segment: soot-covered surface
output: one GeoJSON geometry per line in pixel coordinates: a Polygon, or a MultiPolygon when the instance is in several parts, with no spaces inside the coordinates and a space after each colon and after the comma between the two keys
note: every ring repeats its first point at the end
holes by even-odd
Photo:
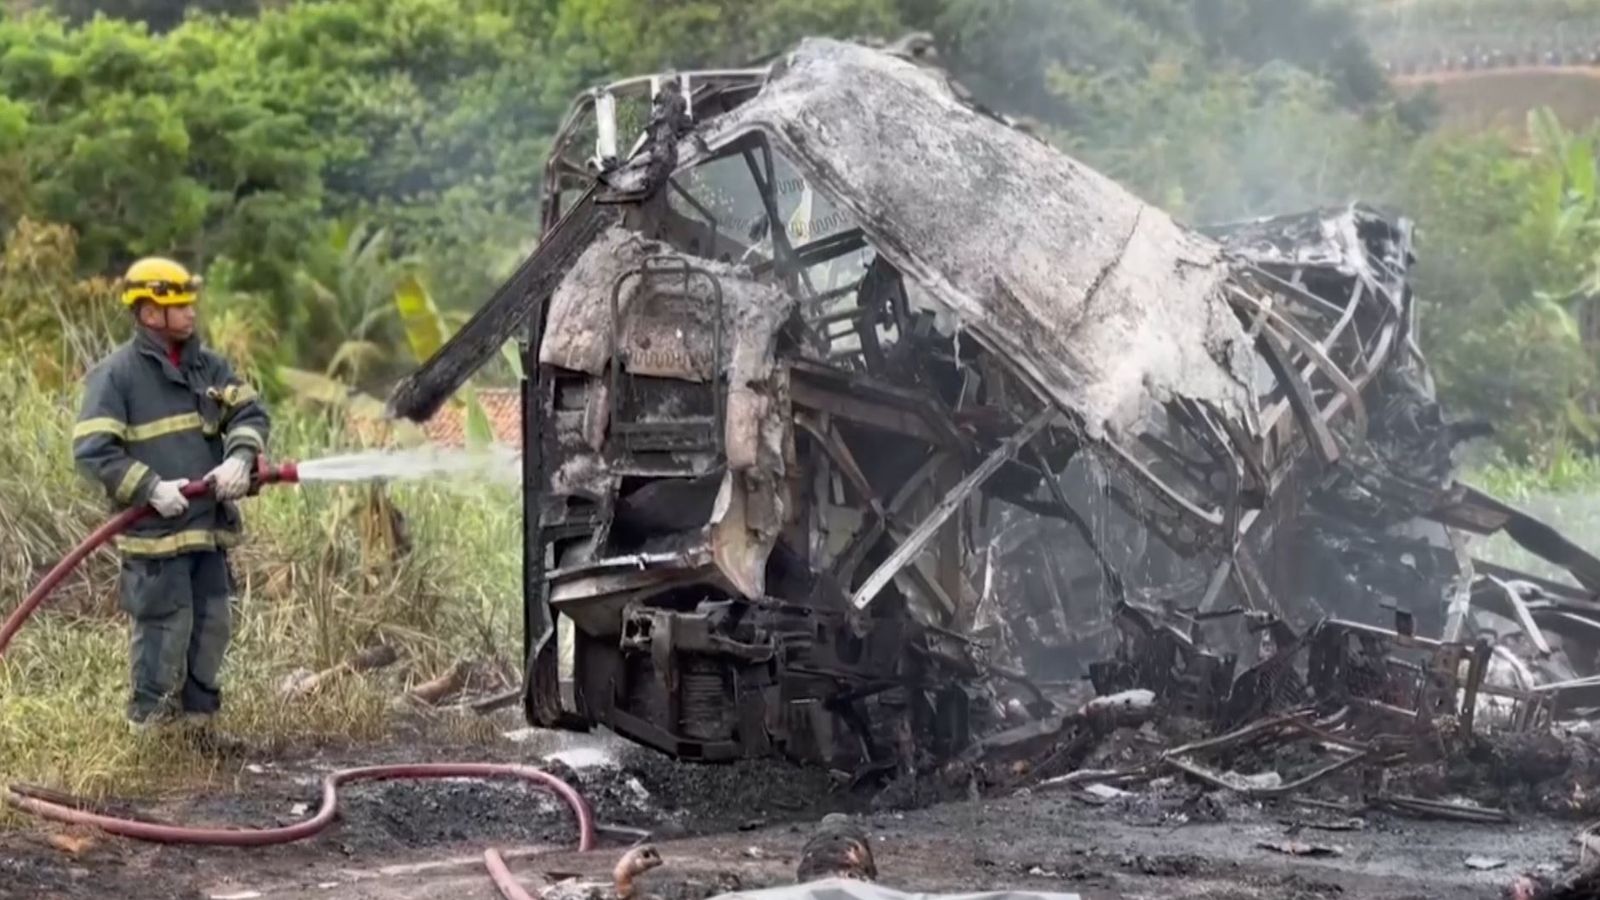
{"type": "MultiPolygon", "coordinates": [[[[1175,784],[1096,805],[1036,789],[975,801],[947,802],[916,810],[894,809],[835,788],[827,773],[770,763],[716,766],[682,764],[612,739],[533,733],[520,743],[500,742],[488,747],[417,747],[349,758],[334,754],[240,772],[235,785],[154,808],[168,820],[265,826],[297,820],[296,804],[314,804],[318,778],[334,767],[401,760],[485,759],[537,763],[568,772],[603,821],[651,829],[667,864],[644,880],[647,895],[665,900],[696,900],[734,889],[790,883],[800,848],[823,811],[856,808],[869,828],[883,883],[911,890],[954,891],[1008,887],[1080,892],[1086,900],[1117,898],[1199,898],[1408,900],[1412,898],[1495,898],[1516,872],[1570,861],[1572,824],[1527,816],[1508,826],[1471,826],[1369,816],[1355,830],[1326,830],[1320,816],[1285,805],[1263,805],[1175,784]],[[1339,846],[1337,857],[1304,860],[1261,849],[1258,843],[1290,840],[1339,846]],[[1472,854],[1505,860],[1501,869],[1477,872],[1464,864],[1472,854]]],[[[101,837],[78,856],[50,847],[46,826],[0,835],[0,898],[326,898],[434,900],[496,896],[482,870],[481,853],[488,845],[505,849],[524,884],[561,873],[604,882],[624,845],[614,837],[592,854],[571,854],[571,816],[558,802],[518,783],[448,781],[357,785],[346,792],[342,816],[322,837],[293,845],[255,849],[157,847],[101,837]]]]}
{"type": "MultiPolygon", "coordinates": [[[[956,95],[943,74],[852,43],[808,37],[754,99],[712,122],[680,147],[680,160],[707,157],[759,128],[816,188],[863,229],[877,251],[997,354],[1025,373],[1062,407],[1079,413],[1091,435],[1134,428],[1153,398],[1184,397],[1203,402],[1242,422],[1248,402],[1248,340],[1223,299],[1221,285],[1233,273],[1216,243],[1183,227],[1102,175],[1042,143],[971,108],[956,95]]],[[[624,177],[644,171],[638,159],[624,177]]]]}
{"type": "MultiPolygon", "coordinates": [[[[510,762],[537,765],[568,781],[587,798],[598,822],[649,831],[660,836],[701,835],[776,823],[813,821],[829,811],[864,808],[869,798],[844,791],[827,772],[770,759],[715,765],[686,764],[604,733],[583,735],[527,730],[517,733],[518,740],[483,746],[434,745],[364,754],[358,764],[442,761],[510,762]]],[[[568,846],[575,838],[572,814],[560,800],[520,781],[447,780],[353,784],[340,789],[340,815],[321,840],[342,852],[367,855],[476,842],[568,846]]],[[[292,762],[249,768],[238,774],[237,789],[192,797],[163,814],[175,820],[246,825],[284,824],[311,816],[319,802],[319,784],[326,772],[355,763],[339,750],[292,762]]]]}
{"type": "Polygon", "coordinates": [[[562,845],[572,841],[571,815],[559,800],[532,787],[518,782],[449,781],[424,784],[390,782],[352,788],[342,806],[343,825],[337,837],[349,852],[364,854],[389,852],[399,849],[461,844],[470,842],[562,845]]]}
{"type": "Polygon", "coordinates": [[[666,833],[703,834],[747,828],[753,825],[792,821],[812,821],[829,811],[862,808],[867,798],[844,791],[824,770],[802,768],[777,761],[744,761],[721,765],[687,765],[646,749],[629,747],[619,754],[617,769],[602,768],[578,775],[595,806],[629,825],[630,804],[639,797],[634,783],[647,791],[653,807],[638,824],[666,826],[666,833]]]}

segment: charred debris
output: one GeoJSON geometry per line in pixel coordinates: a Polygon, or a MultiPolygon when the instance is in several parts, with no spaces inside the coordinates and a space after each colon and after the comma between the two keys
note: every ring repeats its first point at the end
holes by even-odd
{"type": "MultiPolygon", "coordinates": [[[[424,419],[511,338],[523,351],[527,719],[550,727],[605,727],[683,759],[711,761],[779,754],[861,776],[960,770],[990,783],[1083,786],[1177,779],[1259,796],[1310,795],[1320,784],[1413,814],[1496,820],[1503,810],[1458,799],[1464,766],[1493,781],[1532,766],[1557,781],[1588,770],[1580,735],[1600,701],[1600,561],[1546,525],[1456,480],[1453,451],[1483,430],[1441,410],[1416,339],[1410,224],[1356,205],[1196,232],[967,97],[916,37],[886,48],[812,38],[769,65],[638,77],[593,89],[577,98],[545,169],[543,238],[514,276],[390,401],[396,415],[424,419]],[[1544,579],[1475,559],[1471,539],[1502,533],[1564,575],[1544,579]],[[1096,769],[1099,741],[1140,723],[1140,749],[1096,769]],[[558,634],[571,629],[570,662],[558,662],[558,634]]],[[[1553,803],[1587,804],[1585,786],[1572,781],[1553,803]]]]}

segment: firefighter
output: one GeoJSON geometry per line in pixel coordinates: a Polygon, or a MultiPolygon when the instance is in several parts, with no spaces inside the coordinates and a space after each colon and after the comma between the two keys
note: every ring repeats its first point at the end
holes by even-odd
{"type": "Polygon", "coordinates": [[[235,502],[249,491],[256,458],[267,450],[269,416],[252,388],[236,376],[226,360],[203,346],[194,329],[201,280],[172,259],[146,258],[133,263],[121,281],[121,301],[135,319],[134,336],[88,372],[82,408],[73,433],[73,456],[80,472],[103,487],[116,509],[148,504],[159,514],[146,516],[116,539],[121,561],[121,608],[131,616],[131,693],[125,713],[135,732],[173,725],[211,750],[237,749],[238,745],[217,735],[211,725],[221,705],[219,674],[230,639],[233,580],[226,551],[240,540],[240,518],[235,502]],[[197,478],[210,481],[211,491],[189,499],[182,488],[197,478]]]}

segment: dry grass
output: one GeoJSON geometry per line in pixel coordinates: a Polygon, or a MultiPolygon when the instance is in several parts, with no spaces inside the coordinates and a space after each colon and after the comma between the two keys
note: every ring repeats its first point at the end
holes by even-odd
{"type": "MultiPolygon", "coordinates": [[[[244,502],[248,542],[234,557],[240,583],[234,643],[224,674],[224,729],[279,752],[324,743],[381,741],[396,716],[395,701],[411,684],[434,676],[458,658],[492,659],[509,675],[520,637],[520,511],[515,490],[484,486],[424,485],[391,490],[366,486],[278,488],[244,502]],[[384,671],[342,678],[307,698],[283,700],[277,687],[291,671],[325,667],[376,641],[399,647],[402,662],[384,671]],[[394,510],[401,512],[402,534],[396,534],[394,510]]],[[[130,735],[122,719],[127,687],[127,626],[116,610],[116,560],[108,551],[90,560],[24,630],[0,663],[0,777],[86,794],[132,796],[211,781],[226,774],[167,739],[130,735]]],[[[0,364],[0,570],[0,616],[12,609],[39,575],[107,513],[98,496],[70,467],[68,432],[77,398],[45,390],[22,366],[0,364]]],[[[330,425],[308,414],[278,409],[274,445],[280,455],[311,459],[337,444],[330,425]]],[[[455,738],[481,734],[482,724],[458,724],[455,738]]]]}
{"type": "Polygon", "coordinates": [[[1441,114],[1440,127],[1446,130],[1463,133],[1498,131],[1520,136],[1525,132],[1528,111],[1540,107],[1549,107],[1568,128],[1582,130],[1600,120],[1600,68],[1530,68],[1505,69],[1434,73],[1397,79],[1397,88],[1407,94],[1430,90],[1438,102],[1441,114]]]}

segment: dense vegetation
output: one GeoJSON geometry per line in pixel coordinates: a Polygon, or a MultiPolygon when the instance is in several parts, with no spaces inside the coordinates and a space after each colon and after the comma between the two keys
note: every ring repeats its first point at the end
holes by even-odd
{"type": "MultiPolygon", "coordinates": [[[[206,272],[208,336],[271,392],[289,453],[313,454],[357,438],[286,401],[291,393],[340,400],[347,384],[378,392],[486,294],[535,239],[540,168],[550,136],[574,91],[608,75],[760,59],[808,33],[893,37],[912,29],[931,31],[948,65],[989,104],[1033,120],[1054,142],[1191,222],[1204,223],[1364,199],[1419,222],[1423,342],[1454,411],[1499,422],[1498,447],[1508,460],[1561,474],[1545,479],[1501,466],[1490,477],[1526,490],[1600,480],[1590,458],[1600,447],[1594,296],[1600,295],[1600,207],[1593,136],[1536,116],[1526,134],[1467,138],[1432,133],[1428,103],[1394,97],[1362,36],[1383,10],[1319,0],[281,0],[12,0],[0,25],[0,521],[0,609],[103,510],[69,470],[66,435],[77,375],[127,329],[106,281],[135,256],[156,251],[195,261],[206,272]]],[[[461,498],[422,489],[399,498],[417,530],[405,551],[384,536],[392,496],[382,491],[308,492],[256,499],[236,674],[242,695],[233,720],[258,733],[376,728],[384,707],[379,695],[353,687],[306,708],[276,702],[270,682],[292,666],[326,664],[377,636],[407,644],[417,678],[464,652],[515,659],[515,497],[461,498]]],[[[120,630],[102,621],[45,618],[0,668],[0,742],[0,771],[87,788],[145,768],[150,752],[125,748],[115,728],[120,630]]],[[[67,610],[107,613],[111,573],[102,559],[64,600],[67,610]]],[[[1590,4],[1566,0],[1558,15],[1579,15],[1590,4]]],[[[1477,0],[1485,15],[1508,4],[1477,0]]]]}
{"type": "MultiPolygon", "coordinates": [[[[492,483],[387,487],[360,485],[271,490],[245,502],[249,540],[233,556],[240,591],[233,642],[225,672],[225,727],[262,748],[380,739],[408,685],[432,677],[457,660],[471,660],[514,684],[518,677],[520,511],[515,489],[492,483]],[[285,699],[279,686],[298,669],[324,670],[374,642],[396,647],[403,662],[367,678],[335,679],[311,696],[285,699]]],[[[110,790],[123,795],[176,780],[208,778],[218,766],[177,742],[130,738],[122,720],[127,688],[127,630],[117,611],[117,565],[113,553],[93,555],[58,589],[46,612],[34,617],[0,662],[0,771],[10,778],[97,794],[110,790]]],[[[107,514],[102,498],[83,487],[66,453],[77,397],[40,383],[24,363],[0,360],[0,578],[0,616],[11,610],[25,588],[107,514]]],[[[309,458],[351,443],[353,437],[337,421],[285,407],[277,415],[275,445],[287,457],[309,458]]],[[[483,737],[489,723],[470,715],[439,723],[451,735],[483,737]]],[[[0,829],[16,815],[0,809],[0,829]]]]}
{"type": "MultiPolygon", "coordinates": [[[[1600,226],[1580,157],[1592,144],[1543,129],[1533,157],[1516,138],[1450,139],[1429,134],[1427,104],[1392,96],[1348,5],[1307,0],[782,0],[758,5],[730,0],[331,0],[291,3],[56,2],[0,21],[0,225],[24,243],[63,225],[77,236],[73,268],[84,277],[111,274],[137,254],[159,250],[202,261],[212,285],[214,329],[268,378],[285,362],[378,389],[411,361],[390,297],[400,272],[417,270],[448,318],[476,304],[536,237],[538,174],[548,139],[571,95],[585,83],[624,72],[743,61],[780,50],[804,33],[891,37],[911,28],[932,31],[950,66],[988,102],[1034,120],[1059,144],[1183,217],[1201,223],[1364,198],[1420,221],[1425,346],[1436,358],[1443,391],[1459,411],[1504,421],[1500,444],[1511,457],[1528,460],[1595,448],[1594,359],[1576,325],[1591,287],[1600,226]]],[[[30,317],[26,336],[53,328],[48,318],[30,317]]],[[[1588,7],[1573,0],[1549,14],[1576,15],[1588,7]]]]}

